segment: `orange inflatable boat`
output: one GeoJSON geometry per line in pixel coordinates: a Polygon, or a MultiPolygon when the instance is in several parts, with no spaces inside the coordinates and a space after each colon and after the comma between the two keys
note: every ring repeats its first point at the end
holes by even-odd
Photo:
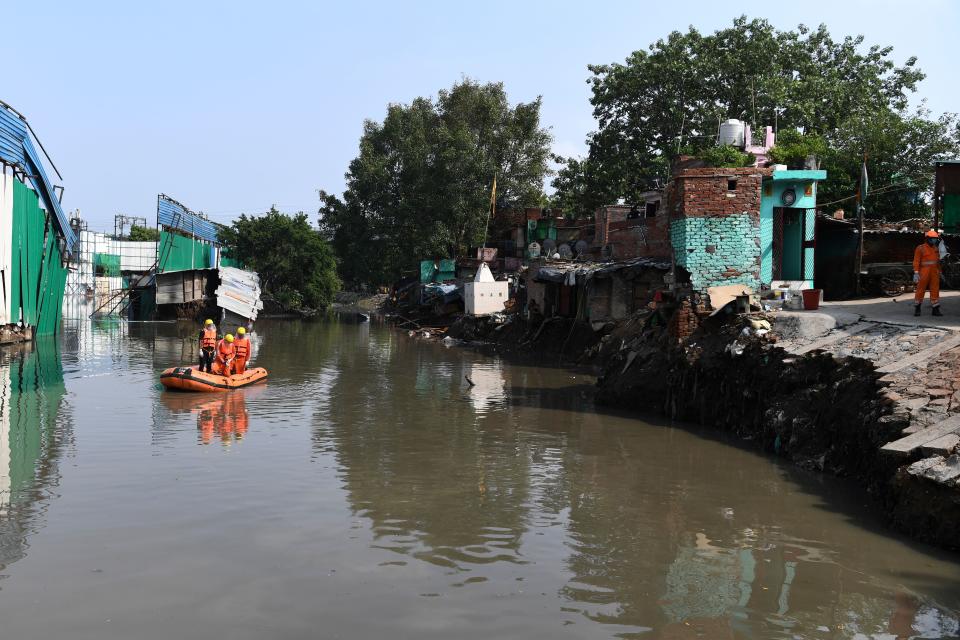
{"type": "Polygon", "coordinates": [[[242,388],[266,380],[268,374],[265,368],[250,368],[243,373],[230,376],[226,376],[202,372],[192,367],[175,367],[164,370],[160,375],[160,381],[167,389],[196,392],[214,392],[242,388]]]}

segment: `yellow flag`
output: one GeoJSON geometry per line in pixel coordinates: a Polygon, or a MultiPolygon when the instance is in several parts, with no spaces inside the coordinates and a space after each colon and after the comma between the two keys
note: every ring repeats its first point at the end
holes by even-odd
{"type": "Polygon", "coordinates": [[[492,211],[495,208],[496,194],[496,176],[495,174],[493,181],[492,187],[490,205],[492,211]]]}

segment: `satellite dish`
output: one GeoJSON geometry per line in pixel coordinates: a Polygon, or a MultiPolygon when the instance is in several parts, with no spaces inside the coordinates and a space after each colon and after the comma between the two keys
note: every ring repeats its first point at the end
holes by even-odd
{"type": "Polygon", "coordinates": [[[583,240],[580,240],[576,242],[574,250],[575,254],[578,256],[585,254],[588,250],[589,246],[587,242],[583,240]]]}
{"type": "Polygon", "coordinates": [[[550,254],[554,252],[557,248],[557,244],[555,240],[548,238],[544,240],[542,245],[544,253],[550,254]]]}
{"type": "Polygon", "coordinates": [[[569,260],[573,258],[573,252],[568,244],[564,243],[558,247],[558,252],[561,258],[569,260]]]}

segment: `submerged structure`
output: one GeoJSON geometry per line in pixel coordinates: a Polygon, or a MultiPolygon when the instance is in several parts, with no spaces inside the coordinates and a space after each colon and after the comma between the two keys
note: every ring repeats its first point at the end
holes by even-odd
{"type": "MultiPolygon", "coordinates": [[[[67,262],[76,245],[76,235],[61,207],[62,187],[52,183],[34,144],[36,138],[25,117],[7,104],[0,101],[0,343],[27,340],[36,335],[53,334],[59,330],[63,297],[67,274],[67,262]]],[[[59,173],[44,151],[47,162],[59,178],[59,173]]],[[[37,139],[37,146],[44,149],[37,139]]]]}
{"type": "Polygon", "coordinates": [[[158,197],[157,220],[160,230],[155,273],[157,314],[158,318],[195,317],[208,314],[214,305],[219,311],[219,320],[233,324],[245,324],[253,322],[262,308],[260,283],[257,273],[243,270],[237,262],[224,254],[223,247],[218,237],[218,226],[174,199],[162,194],[158,197]]]}

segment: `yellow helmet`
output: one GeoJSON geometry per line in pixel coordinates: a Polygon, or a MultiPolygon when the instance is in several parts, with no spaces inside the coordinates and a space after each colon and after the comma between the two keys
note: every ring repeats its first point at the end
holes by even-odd
{"type": "Polygon", "coordinates": [[[241,336],[244,335],[245,335],[246,331],[244,327],[239,327],[237,330],[237,334],[241,336]]]}
{"type": "Polygon", "coordinates": [[[225,340],[230,343],[234,342],[234,338],[232,334],[226,334],[225,336],[225,340]]]}
{"type": "Polygon", "coordinates": [[[204,323],[205,326],[208,326],[213,324],[213,320],[211,319],[206,319],[204,323]]]}

